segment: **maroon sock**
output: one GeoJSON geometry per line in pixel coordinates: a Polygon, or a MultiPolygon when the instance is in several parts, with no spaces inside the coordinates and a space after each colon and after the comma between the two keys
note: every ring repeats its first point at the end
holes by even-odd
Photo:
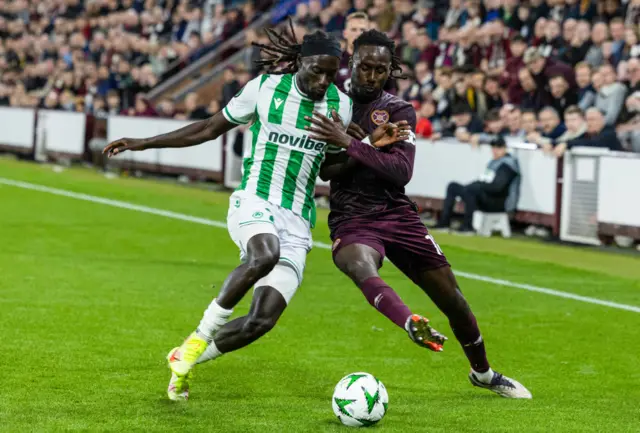
{"type": "Polygon", "coordinates": [[[368,302],[389,319],[404,330],[407,319],[413,314],[393,289],[389,286],[380,277],[370,277],[360,284],[360,288],[365,297],[367,298],[368,302]]]}
{"type": "Polygon", "coordinates": [[[451,327],[457,339],[460,343],[466,356],[470,363],[473,370],[480,373],[488,371],[490,367],[487,359],[485,347],[476,319],[472,312],[467,309],[466,313],[459,316],[461,317],[449,317],[451,327]]]}

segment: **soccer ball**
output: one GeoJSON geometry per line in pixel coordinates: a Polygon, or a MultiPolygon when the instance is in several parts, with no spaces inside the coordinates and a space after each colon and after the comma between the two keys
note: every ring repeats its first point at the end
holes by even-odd
{"type": "Polygon", "coordinates": [[[350,374],[341,379],[336,386],[334,392],[332,399],[332,407],[335,414],[344,425],[355,427],[372,426],[381,420],[384,416],[387,410],[388,404],[388,394],[383,383],[370,374],[362,372],[350,374]]]}

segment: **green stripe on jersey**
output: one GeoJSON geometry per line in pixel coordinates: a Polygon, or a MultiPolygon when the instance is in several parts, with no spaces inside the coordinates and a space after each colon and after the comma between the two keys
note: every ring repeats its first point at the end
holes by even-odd
{"type": "Polygon", "coordinates": [[[238,190],[243,190],[245,189],[254,160],[256,146],[258,138],[261,128],[261,122],[256,109],[255,116],[255,121],[250,130],[252,133],[252,143],[251,156],[243,159],[243,174],[240,186],[239,185],[238,190]]]}
{"type": "Polygon", "coordinates": [[[313,114],[314,106],[314,102],[310,100],[302,98],[300,103],[297,117],[296,128],[299,129],[303,129],[311,124],[311,122],[305,119],[305,115],[311,117],[313,114]]]}
{"type": "Polygon", "coordinates": [[[278,151],[278,145],[270,142],[267,142],[265,146],[265,153],[262,161],[257,184],[257,189],[256,194],[268,202],[272,178],[278,151]]]}
{"type": "Polygon", "coordinates": [[[302,211],[302,217],[310,222],[311,227],[315,227],[316,217],[316,212],[314,194],[315,186],[320,167],[324,158],[324,153],[319,153],[313,161],[306,187],[305,196],[305,200],[302,211]]]}
{"type": "Polygon", "coordinates": [[[327,90],[327,116],[331,119],[331,111],[334,110],[339,114],[340,110],[339,111],[340,105],[340,100],[337,87],[332,83],[327,90]]]}
{"type": "Polygon", "coordinates": [[[282,196],[281,207],[288,209],[292,209],[294,198],[296,191],[297,180],[305,154],[306,153],[294,150],[291,150],[291,152],[287,166],[285,177],[285,179],[282,190],[282,196]]]}
{"type": "Polygon", "coordinates": [[[271,123],[281,125],[284,109],[292,84],[292,74],[282,76],[280,81],[276,87],[271,101],[268,116],[268,122],[271,123]]]}
{"type": "Polygon", "coordinates": [[[259,86],[259,90],[260,90],[265,81],[269,78],[270,75],[268,74],[263,74],[261,77],[260,85],[259,86]]]}

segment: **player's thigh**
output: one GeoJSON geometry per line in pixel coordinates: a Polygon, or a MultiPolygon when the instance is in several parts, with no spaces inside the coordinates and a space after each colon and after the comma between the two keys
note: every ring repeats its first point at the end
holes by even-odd
{"type": "Polygon", "coordinates": [[[344,273],[357,283],[362,280],[377,275],[386,253],[383,239],[373,222],[361,222],[353,220],[342,224],[334,228],[331,234],[333,241],[332,254],[335,265],[344,273]]]}
{"type": "Polygon", "coordinates": [[[231,196],[227,219],[227,227],[231,238],[240,250],[241,260],[254,259],[258,257],[269,257],[276,261],[280,254],[280,243],[271,206],[265,201],[249,195],[235,193],[231,196]]]}
{"type": "Polygon", "coordinates": [[[430,234],[417,215],[401,219],[399,219],[397,224],[388,232],[385,244],[388,258],[395,265],[417,285],[423,271],[427,271],[449,266],[447,259],[434,237],[430,234]]]}

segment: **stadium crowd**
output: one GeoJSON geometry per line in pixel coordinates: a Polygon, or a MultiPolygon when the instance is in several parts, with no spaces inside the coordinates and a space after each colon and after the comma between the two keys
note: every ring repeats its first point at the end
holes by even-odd
{"type": "MultiPolygon", "coordinates": [[[[171,100],[165,100],[155,107],[142,96],[170,73],[215,49],[219,43],[241,30],[263,10],[270,6],[270,1],[247,2],[238,6],[218,0],[0,0],[0,106],[37,107],[85,112],[98,115],[115,114],[146,116],[189,117],[200,106],[179,114],[171,100]]],[[[196,99],[192,94],[189,104],[196,99]]]]}
{"type": "MultiPolygon", "coordinates": [[[[640,0],[518,0],[309,0],[295,3],[292,13],[297,37],[318,27],[343,37],[346,51],[365,24],[389,33],[397,42],[397,53],[408,79],[390,83],[390,89],[414,105],[419,116],[417,131],[422,137],[453,137],[477,146],[490,133],[523,138],[558,156],[572,146],[595,146],[640,151],[640,0]]],[[[0,0],[0,105],[31,106],[82,111],[99,115],[113,113],[198,119],[216,112],[258,69],[226,71],[222,99],[200,107],[195,94],[189,95],[180,113],[170,99],[153,106],[142,96],[166,75],[170,65],[191,63],[243,28],[272,3],[268,1],[247,2],[238,7],[227,7],[218,0],[0,0]]],[[[251,30],[246,33],[247,44],[256,41],[266,42],[264,33],[251,30]]],[[[250,57],[260,56],[256,49],[250,57]]]]}

